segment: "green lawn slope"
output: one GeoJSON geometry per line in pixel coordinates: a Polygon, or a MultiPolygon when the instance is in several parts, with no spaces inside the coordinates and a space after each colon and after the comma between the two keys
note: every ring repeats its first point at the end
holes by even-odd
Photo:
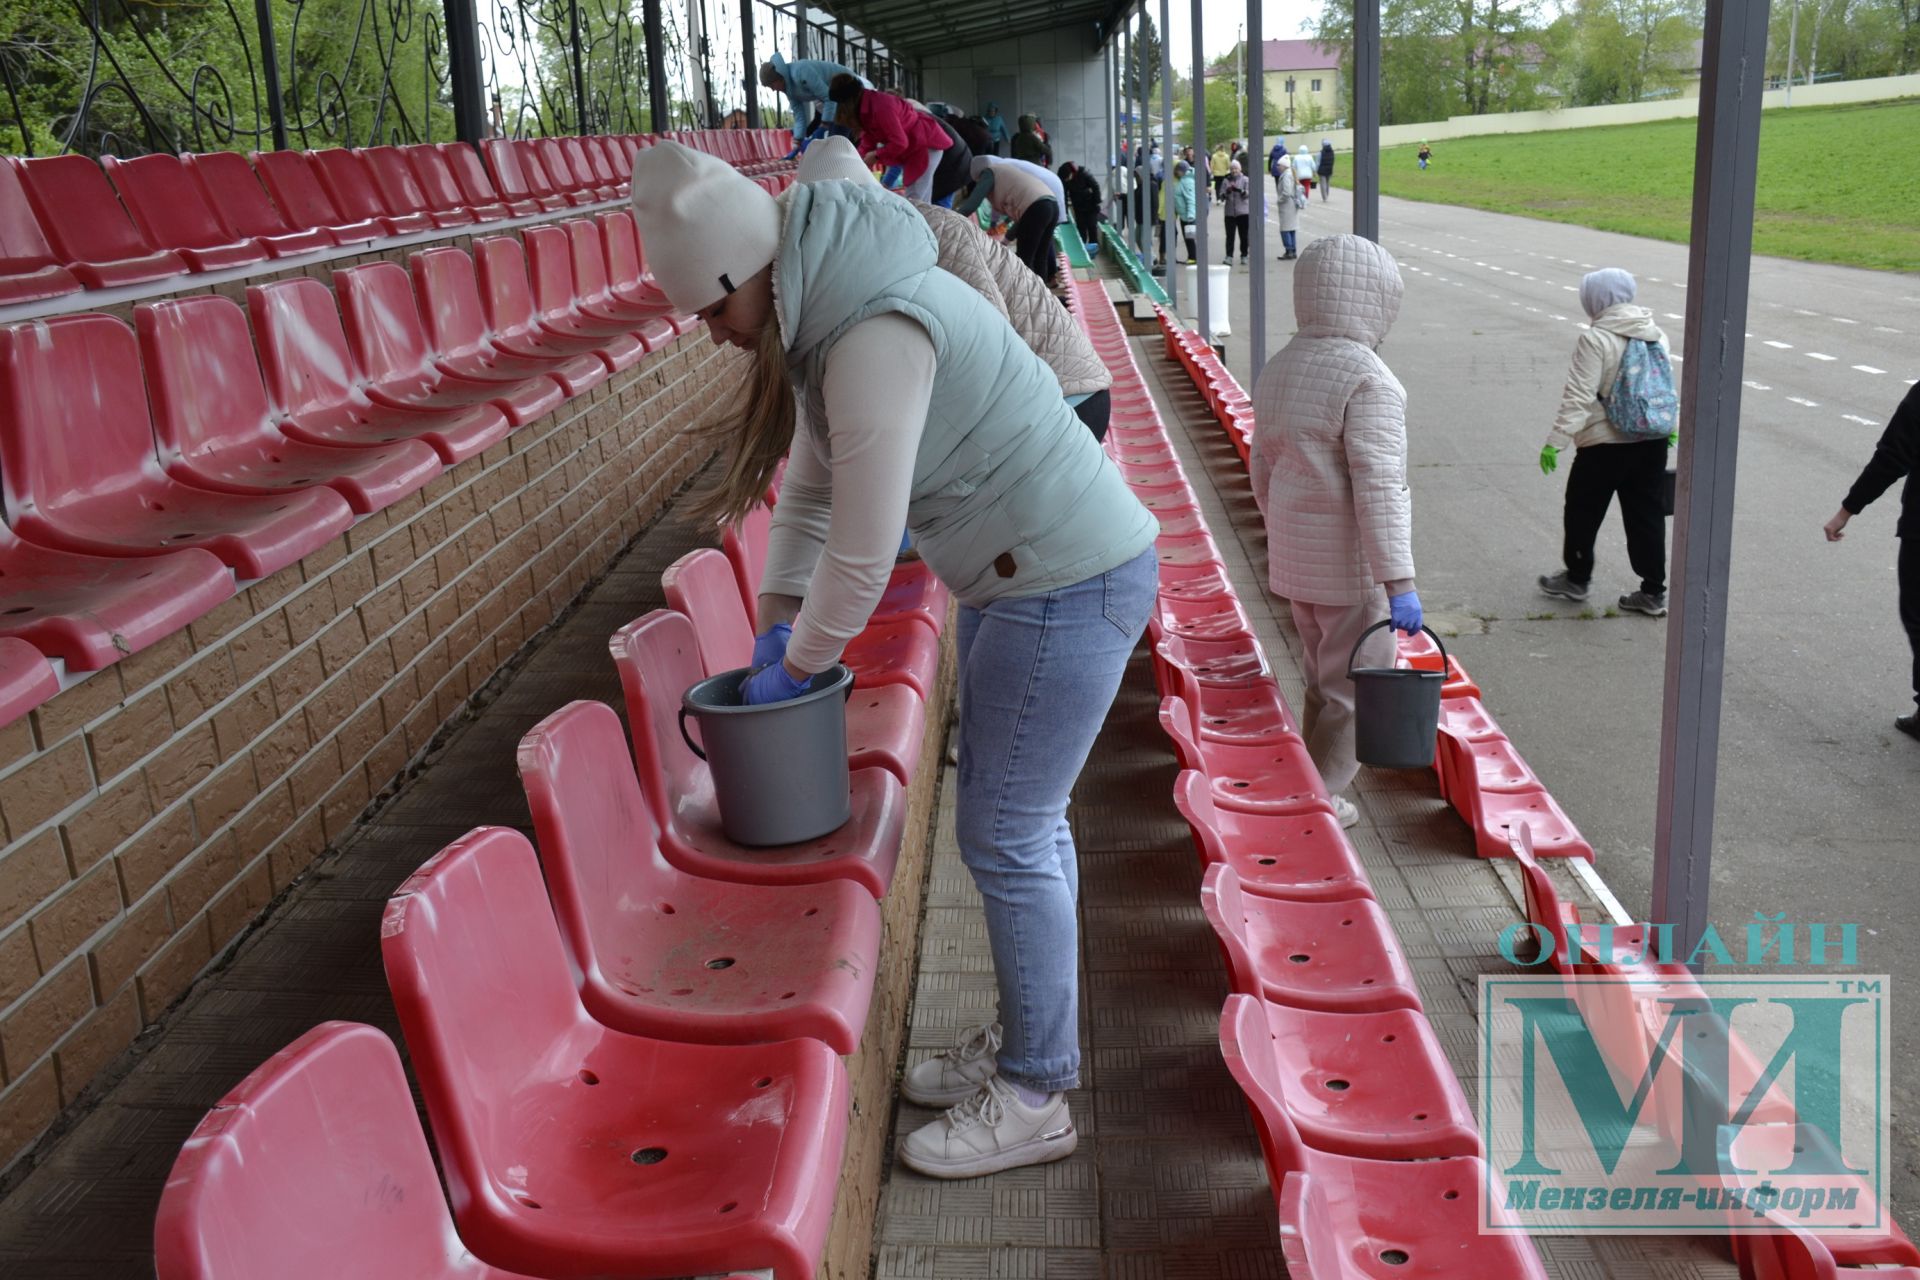
{"type": "MultiPolygon", "coordinates": [[[[1653,123],[1436,141],[1432,168],[1419,171],[1415,146],[1387,148],[1382,152],[1382,191],[1391,196],[1471,207],[1680,242],[1689,239],[1696,120],[1678,119],[1653,123]]],[[[1898,271],[1920,271],[1920,101],[1907,100],[1826,108],[1781,109],[1763,113],[1754,240],[1755,254],[1898,271]]]]}

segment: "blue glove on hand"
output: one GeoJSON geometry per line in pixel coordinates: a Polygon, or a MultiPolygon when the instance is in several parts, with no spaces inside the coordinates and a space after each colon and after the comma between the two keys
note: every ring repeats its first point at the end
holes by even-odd
{"type": "Polygon", "coordinates": [[[780,622],[774,624],[755,638],[750,663],[751,670],[757,672],[770,665],[779,663],[784,657],[791,638],[792,628],[790,623],[780,622]]]}
{"type": "Polygon", "coordinates": [[[899,165],[890,165],[884,170],[881,181],[882,186],[888,189],[896,189],[901,185],[903,174],[903,168],[899,165]]]}
{"type": "Polygon", "coordinates": [[[748,678],[740,687],[743,703],[754,706],[789,700],[799,696],[807,691],[810,680],[795,680],[782,661],[776,661],[748,678]]]}
{"type": "Polygon", "coordinates": [[[1423,609],[1416,590],[1410,590],[1401,594],[1393,596],[1389,600],[1391,625],[1394,630],[1411,635],[1419,632],[1423,623],[1423,609]]]}
{"type": "Polygon", "coordinates": [[[789,161],[793,160],[800,155],[803,149],[803,145],[796,145],[783,159],[789,161]]]}

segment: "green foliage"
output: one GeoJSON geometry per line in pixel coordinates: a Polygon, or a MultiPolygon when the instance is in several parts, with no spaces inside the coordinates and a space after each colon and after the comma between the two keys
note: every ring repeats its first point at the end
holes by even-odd
{"type": "MultiPolygon", "coordinates": [[[[1491,210],[1683,243],[1690,236],[1696,120],[1680,119],[1631,125],[1459,139],[1436,143],[1432,169],[1419,171],[1414,145],[1384,149],[1381,160],[1382,191],[1387,195],[1491,210]],[[1607,163],[1607,159],[1631,155],[1632,163],[1607,163]]],[[[1754,241],[1755,254],[1901,271],[1920,271],[1920,166],[1870,163],[1822,166],[1817,183],[1809,175],[1806,157],[1855,155],[1863,139],[1920,138],[1920,101],[1906,100],[1841,107],[1766,111],[1762,119],[1754,241]]]]}
{"type": "Polygon", "coordinates": [[[1704,21],[1704,0],[1577,0],[1572,10],[1557,19],[1543,36],[1543,71],[1565,105],[1579,106],[1642,101],[1675,95],[1697,74],[1696,42],[1700,39],[1704,21]]]}
{"type": "MultiPolygon", "coordinates": [[[[1532,109],[1537,103],[1537,75],[1531,66],[1541,0],[1382,0],[1381,111],[1383,124],[1437,121],[1456,115],[1532,109]]],[[[1324,0],[1315,36],[1324,43],[1341,48],[1342,113],[1351,118],[1353,0],[1324,0]]]]}

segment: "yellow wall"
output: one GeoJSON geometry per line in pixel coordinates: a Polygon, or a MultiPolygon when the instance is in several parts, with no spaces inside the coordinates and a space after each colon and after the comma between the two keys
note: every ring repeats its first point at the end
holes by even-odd
{"type": "Polygon", "coordinates": [[[1265,73],[1267,103],[1280,114],[1268,118],[1269,131],[1278,127],[1303,127],[1312,116],[1312,104],[1318,103],[1321,124],[1328,124],[1340,114],[1338,96],[1339,72],[1336,67],[1314,69],[1269,71],[1265,73]],[[1287,125],[1288,96],[1285,84],[1290,75],[1295,81],[1295,89],[1292,99],[1295,123],[1287,125]],[[1321,89],[1316,93],[1311,87],[1317,79],[1321,89]]]}

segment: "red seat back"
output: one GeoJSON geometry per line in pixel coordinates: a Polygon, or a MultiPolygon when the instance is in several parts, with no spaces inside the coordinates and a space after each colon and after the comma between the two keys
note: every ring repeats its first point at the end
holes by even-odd
{"type": "Polygon", "coordinates": [[[576,191],[581,185],[561,148],[558,139],[538,138],[524,143],[523,160],[544,174],[551,190],[564,193],[576,191]]]}
{"type": "Polygon", "coordinates": [[[388,208],[374,184],[371,173],[363,157],[358,153],[343,147],[321,149],[308,152],[321,182],[337,207],[350,219],[376,219],[401,210],[388,208]]]}
{"type": "Polygon", "coordinates": [[[682,692],[706,677],[692,622],[683,613],[657,609],[616,632],[609,642],[623,686],[636,767],[640,783],[658,822],[664,823],[675,797],[689,797],[711,792],[711,777],[681,737],[678,716],[682,692]]]}
{"type": "Polygon", "coordinates": [[[433,350],[442,356],[462,355],[483,349],[487,346],[488,330],[477,281],[474,261],[466,252],[450,247],[428,249],[412,255],[408,264],[418,298],[421,319],[433,350]]]}
{"type": "Polygon", "coordinates": [[[742,604],[737,577],[724,553],[711,549],[699,549],[682,556],[662,574],[662,586],[669,607],[687,616],[693,625],[702,661],[708,675],[743,667],[750,663],[755,632],[742,604]]]}
{"type": "Polygon", "coordinates": [[[539,187],[534,186],[531,176],[525,172],[519,149],[511,139],[487,139],[480,144],[492,177],[493,184],[501,195],[514,200],[528,200],[545,193],[544,183],[539,187]]]}
{"type": "Polygon", "coordinates": [[[153,256],[157,253],[170,260],[165,271],[143,273],[142,278],[160,278],[186,269],[183,261],[156,246],[139,230],[117,198],[103,171],[93,160],[76,154],[18,161],[23,184],[42,231],[60,262],[101,264],[153,256]]]}
{"type": "Polygon", "coordinates": [[[385,1034],[361,1023],[331,1022],[315,1027],[247,1076],[214,1106],[184,1143],[166,1183],[153,1230],[157,1280],[334,1280],[342,1276],[405,1276],[428,1280],[504,1275],[471,1260],[455,1232],[398,1054],[385,1034]]]}
{"type": "MultiPolygon", "coordinates": [[[[1307,1168],[1305,1144],[1282,1102],[1283,1088],[1278,1057],[1274,1050],[1271,1026],[1259,998],[1236,993],[1227,998],[1220,1020],[1221,1049],[1229,1069],[1246,1097],[1254,1117],[1271,1177],[1278,1178],[1282,1172],[1307,1168]]],[[[1210,881],[1219,873],[1233,874],[1225,867],[1216,867],[1209,874],[1210,881]]]]}
{"type": "Polygon", "coordinates": [[[332,293],[320,282],[304,277],[248,287],[248,309],[258,345],[270,401],[278,413],[292,417],[335,406],[352,398],[357,381],[332,293]]]}
{"type": "Polygon", "coordinates": [[[646,269],[643,249],[632,214],[624,209],[597,214],[596,221],[600,227],[610,283],[619,288],[638,288],[645,283],[646,269]]]}
{"type": "Polygon", "coordinates": [[[345,215],[324,186],[309,153],[290,151],[274,151],[253,153],[253,165],[280,212],[299,229],[340,226],[360,219],[345,215]]]}
{"type": "Polygon", "coordinates": [[[445,163],[463,198],[471,205],[482,205],[499,201],[503,197],[489,175],[479,153],[466,143],[452,142],[435,145],[435,149],[445,163]]]}
{"type": "Polygon", "coordinates": [[[498,236],[474,240],[473,245],[482,308],[488,327],[496,333],[506,335],[517,334],[534,330],[537,324],[525,254],[518,237],[498,236]]]}
{"type": "Polygon", "coordinates": [[[397,146],[368,147],[358,153],[387,211],[398,213],[450,208],[448,204],[430,205],[424,188],[403,150],[397,146]]]}
{"type": "MultiPolygon", "coordinates": [[[[517,1137],[532,1123],[513,1103],[528,1091],[574,1079],[588,1046],[602,1038],[580,1004],[534,853],[524,836],[504,828],[480,828],[453,842],[407,879],[387,903],[380,941],[387,977],[437,1142],[450,1177],[473,1170],[507,1170],[517,1137]]],[[[462,1189],[456,1182],[453,1196],[494,1193],[482,1188],[462,1189]]]]}
{"type": "Polygon", "coordinates": [[[569,239],[572,290],[577,303],[586,306],[595,306],[610,300],[610,284],[601,232],[596,222],[585,219],[573,219],[561,224],[569,239]]]}
{"type": "Polygon", "coordinates": [[[79,290],[81,285],[67,269],[55,261],[53,249],[41,230],[26,196],[15,161],[0,157],[0,305],[57,296],[79,290]]]}
{"type": "Polygon", "coordinates": [[[488,203],[481,199],[469,200],[461,189],[446,156],[438,146],[426,144],[397,148],[409,163],[423,191],[427,208],[434,210],[450,210],[488,203]]]}
{"type": "Polygon", "coordinates": [[[563,156],[571,171],[578,187],[583,190],[595,188],[603,184],[596,174],[583,142],[575,136],[557,139],[559,153],[563,156]]]}
{"type": "Polygon", "coordinates": [[[601,185],[616,185],[624,179],[618,172],[609,150],[607,139],[592,135],[581,137],[578,141],[592,172],[601,185]]]}
{"type": "Polygon", "coordinates": [[[256,175],[243,156],[231,151],[186,155],[185,162],[207,200],[213,205],[222,222],[239,235],[264,237],[289,235],[306,227],[296,228],[268,196],[256,175]]]}
{"type": "Polygon", "coordinates": [[[350,356],[359,372],[371,383],[381,384],[400,376],[417,376],[429,370],[433,354],[406,269],[393,262],[378,262],[334,272],[333,279],[350,356]]]}
{"type": "Polygon", "coordinates": [[[757,597],[767,558],[771,519],[771,508],[763,502],[755,504],[739,521],[726,527],[723,533],[723,548],[733,568],[740,591],[742,603],[753,627],[757,630],[757,597]]]}
{"type": "Polygon", "coordinates": [[[126,160],[103,156],[101,163],[141,231],[152,244],[168,248],[208,248],[233,244],[240,233],[224,224],[181,157],[165,154],[153,154],[126,160]]]}
{"type": "Polygon", "coordinates": [[[659,854],[659,828],[641,792],[619,718],[609,706],[595,701],[576,701],[544,719],[519,742],[517,762],[532,813],[543,870],[577,970],[591,975],[597,966],[596,954],[617,955],[632,951],[633,902],[658,900],[659,885],[674,878],[659,854]]]}
{"type": "Polygon", "coordinates": [[[244,310],[229,299],[217,295],[199,295],[137,306],[135,320],[162,460],[216,451],[224,446],[274,429],[244,310]]]}
{"type": "MultiPolygon", "coordinates": [[[[549,320],[566,316],[576,308],[571,260],[570,237],[562,227],[548,224],[526,227],[523,232],[526,277],[536,315],[549,320]]],[[[496,269],[511,275],[511,267],[502,259],[496,269]]],[[[482,274],[484,279],[490,269],[483,259],[482,274]]]]}
{"type": "Polygon", "coordinates": [[[161,476],[135,336],[126,323],[107,315],[85,314],[28,322],[0,330],[0,480],[9,519],[29,509],[55,511],[70,502],[119,493],[161,476]]]}

